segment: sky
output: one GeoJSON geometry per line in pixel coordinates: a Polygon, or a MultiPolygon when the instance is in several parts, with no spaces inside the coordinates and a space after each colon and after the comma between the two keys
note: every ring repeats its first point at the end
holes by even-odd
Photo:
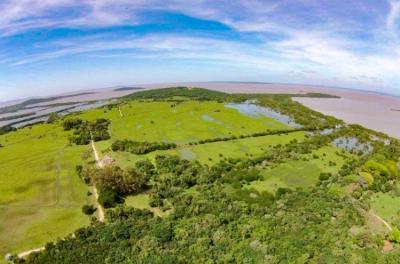
{"type": "Polygon", "coordinates": [[[242,0],[4,0],[0,0],[0,101],[24,97],[46,95],[77,90],[149,83],[204,81],[244,81],[313,84],[370,90],[400,95],[400,0],[242,0]]]}

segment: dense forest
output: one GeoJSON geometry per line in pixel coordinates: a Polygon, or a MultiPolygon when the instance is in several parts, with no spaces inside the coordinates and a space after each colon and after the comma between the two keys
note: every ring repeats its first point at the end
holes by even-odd
{"type": "MultiPolygon", "coordinates": [[[[92,225],[77,230],[69,236],[54,243],[48,243],[44,251],[30,255],[26,260],[15,258],[14,262],[39,263],[400,263],[400,221],[391,222],[392,229],[387,232],[376,232],[370,228],[367,217],[372,196],[376,193],[386,193],[396,197],[400,196],[399,180],[400,174],[398,163],[400,155],[400,144],[398,140],[356,125],[346,125],[341,121],[311,110],[291,100],[291,95],[258,95],[244,94],[234,95],[197,88],[191,89],[180,87],[168,89],[141,91],[127,97],[122,100],[209,100],[225,102],[241,102],[255,99],[259,105],[268,107],[293,118],[308,133],[303,141],[293,140],[286,144],[279,144],[265,150],[262,155],[244,158],[225,158],[213,165],[206,165],[171,155],[156,155],[154,162],[144,159],[123,169],[115,165],[99,168],[89,162],[77,165],[77,174],[87,185],[96,185],[100,192],[99,202],[106,208],[106,223],[101,223],[93,217],[92,225]],[[315,159],[321,158],[312,152],[333,143],[336,139],[356,138],[359,145],[365,144],[371,148],[355,148],[346,154],[344,149],[336,153],[346,161],[337,173],[321,173],[315,186],[304,188],[279,188],[274,191],[260,191],[250,187],[251,183],[259,180],[263,169],[292,160],[304,159],[306,154],[315,159]],[[145,193],[150,195],[150,207],[159,209],[166,214],[161,218],[151,210],[141,210],[122,204],[127,195],[145,193]],[[385,243],[389,243],[395,248],[389,252],[381,251],[385,243]]],[[[77,144],[88,144],[92,133],[95,140],[109,139],[107,129],[109,122],[103,119],[92,122],[67,118],[62,124],[65,130],[74,130],[71,141],[77,144]]],[[[176,148],[174,143],[164,143],[118,140],[113,143],[112,150],[143,154],[154,150],[176,148]]],[[[228,137],[191,142],[190,145],[200,144],[237,139],[228,137]]],[[[86,205],[82,210],[90,215],[96,210],[86,205]]],[[[290,131],[267,132],[266,133],[289,133],[290,131]]],[[[249,136],[259,137],[257,133],[249,136]]]]}

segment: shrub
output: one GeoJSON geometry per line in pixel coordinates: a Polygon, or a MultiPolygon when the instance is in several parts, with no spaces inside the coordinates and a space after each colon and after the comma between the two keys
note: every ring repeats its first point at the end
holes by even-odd
{"type": "Polygon", "coordinates": [[[367,185],[372,185],[374,182],[374,178],[371,173],[365,172],[359,172],[359,175],[369,184],[367,185]]]}
{"type": "Polygon", "coordinates": [[[92,215],[97,209],[92,206],[94,205],[84,205],[82,208],[82,212],[87,215],[92,215]]]}
{"type": "Polygon", "coordinates": [[[400,243],[400,230],[398,228],[394,228],[388,235],[388,240],[392,241],[393,242],[400,243]]]}

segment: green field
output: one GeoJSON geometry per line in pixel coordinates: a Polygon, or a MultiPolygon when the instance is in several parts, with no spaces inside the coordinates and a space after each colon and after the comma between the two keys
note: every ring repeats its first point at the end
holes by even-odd
{"type": "MultiPolygon", "coordinates": [[[[135,162],[144,159],[148,159],[153,161],[156,156],[162,154],[179,155],[182,159],[193,160],[197,160],[204,164],[212,165],[225,158],[238,158],[253,157],[260,155],[273,146],[280,144],[284,145],[295,139],[301,142],[305,136],[305,132],[296,132],[285,135],[275,135],[259,137],[241,139],[203,144],[199,145],[185,146],[172,150],[157,151],[144,155],[137,155],[125,152],[117,152],[103,151],[115,159],[117,164],[123,167],[129,166],[133,166],[135,162]]],[[[103,149],[107,149],[107,143],[103,141],[100,145],[103,149]]]]}
{"type": "Polygon", "coordinates": [[[391,193],[377,193],[372,197],[371,206],[372,210],[378,215],[386,221],[390,223],[393,217],[397,216],[400,212],[400,197],[393,196],[391,193]]]}
{"type": "Polygon", "coordinates": [[[166,141],[178,143],[186,143],[203,139],[246,134],[264,131],[267,129],[275,130],[280,129],[288,129],[289,127],[281,123],[270,118],[261,116],[257,118],[247,116],[238,112],[237,110],[225,107],[223,103],[211,102],[203,102],[191,101],[183,102],[171,107],[174,103],[170,102],[145,102],[133,101],[126,104],[121,107],[124,116],[121,117],[117,108],[107,111],[100,109],[92,110],[80,115],[79,118],[91,120],[101,117],[103,117],[111,120],[110,131],[114,140],[119,139],[130,139],[140,141],[166,141]]]}
{"type": "Polygon", "coordinates": [[[63,131],[59,125],[36,125],[30,129],[26,128],[0,137],[0,142],[6,147],[0,148],[0,255],[9,252],[18,252],[42,246],[47,242],[64,236],[78,228],[89,223],[88,217],[81,213],[81,207],[86,201],[87,188],[75,174],[75,166],[81,162],[81,154],[86,147],[68,146],[67,134],[63,131]]]}

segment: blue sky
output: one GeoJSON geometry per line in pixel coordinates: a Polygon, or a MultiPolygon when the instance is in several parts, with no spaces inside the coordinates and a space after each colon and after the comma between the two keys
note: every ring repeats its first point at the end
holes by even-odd
{"type": "Polygon", "coordinates": [[[56,94],[61,92],[92,88],[150,83],[189,81],[248,81],[317,84],[361,89],[400,94],[400,0],[274,0],[248,0],[244,1],[224,0],[69,0],[0,0],[0,101],[36,95],[56,94]]]}

